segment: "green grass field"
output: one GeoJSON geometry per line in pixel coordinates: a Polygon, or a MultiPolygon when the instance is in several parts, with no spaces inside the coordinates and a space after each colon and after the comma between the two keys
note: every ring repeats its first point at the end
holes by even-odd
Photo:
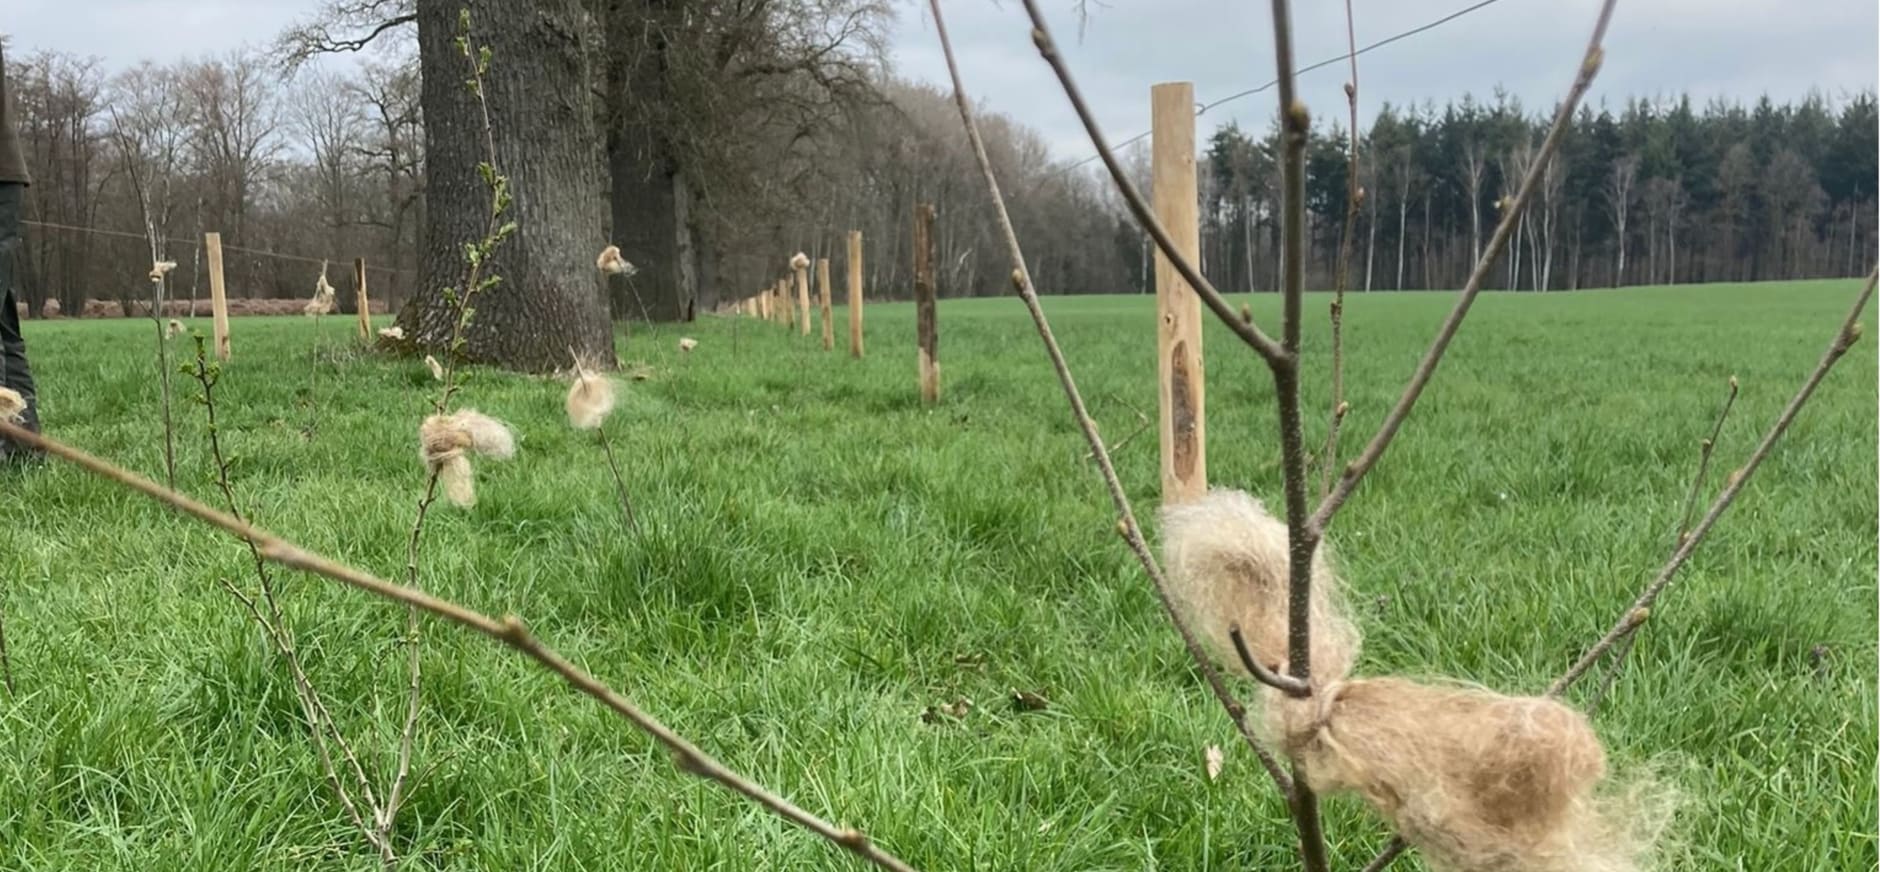
{"type": "MultiPolygon", "coordinates": [[[[425,587],[480,609],[521,614],[541,636],[732,766],[930,870],[1286,869],[1294,839],[1281,802],[1206,691],[1113,528],[1113,514],[1021,305],[1006,299],[941,302],[942,404],[918,406],[911,305],[871,307],[865,362],[767,324],[718,318],[624,338],[622,358],[651,366],[612,420],[646,535],[627,535],[596,443],[564,425],[561,383],[476,369],[461,401],[516,424],[522,448],[512,463],[481,462],[475,511],[439,510],[427,534],[425,587]],[[922,710],[964,696],[977,704],[961,722],[923,723],[922,710]],[[1218,782],[1202,771],[1208,744],[1228,751],[1218,782]],[[1045,711],[1018,711],[1014,689],[1046,696],[1045,711]]],[[[1719,445],[1709,494],[1744,456],[1817,359],[1856,289],[1842,281],[1483,297],[1402,436],[1332,529],[1367,638],[1360,673],[1454,677],[1534,693],[1607,627],[1667,554],[1698,452],[1732,373],[1743,391],[1719,445]]],[[[378,864],[323,784],[286,674],[218,577],[252,580],[242,545],[63,465],[0,473],[0,601],[20,695],[0,701],[0,869],[366,869],[378,864]]],[[[1672,869],[1843,870],[1875,868],[1876,659],[1875,332],[1842,363],[1656,612],[1596,725],[1618,767],[1661,765],[1686,793],[1672,869]]],[[[676,769],[626,724],[488,639],[429,623],[417,788],[396,832],[408,869],[854,869],[859,862],[676,769]]],[[[303,439],[312,325],[303,319],[238,320],[219,404],[240,496],[261,524],[346,561],[395,578],[422,474],[414,437],[431,385],[422,364],[360,353],[335,317],[315,386],[317,435],[303,439]]],[[[50,433],[154,477],[163,468],[149,322],[33,323],[26,328],[50,433]]],[[[387,766],[402,712],[401,610],[314,578],[288,575],[281,584],[313,677],[377,766],[387,766]]],[[[1046,299],[1086,397],[1112,441],[1155,412],[1151,305],[1143,297],[1046,299]]],[[[1271,383],[1252,354],[1209,325],[1209,478],[1278,501],[1279,477],[1271,383]]],[[[1446,295],[1353,296],[1348,306],[1349,451],[1374,428],[1453,298],[1446,295]]],[[[1338,869],[1360,866],[1388,834],[1355,800],[1335,800],[1327,813],[1338,869]]],[[[202,411],[179,378],[180,486],[212,498],[202,411]]],[[[1122,450],[1119,469],[1146,520],[1159,489],[1153,432],[1122,450]]],[[[1309,445],[1323,438],[1325,297],[1310,304],[1309,445]]],[[[1277,328],[1277,300],[1260,297],[1255,314],[1277,328]]]]}

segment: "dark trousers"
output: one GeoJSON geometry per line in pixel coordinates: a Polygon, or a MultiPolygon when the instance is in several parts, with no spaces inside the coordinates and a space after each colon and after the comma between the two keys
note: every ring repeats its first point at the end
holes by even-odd
{"type": "Polygon", "coordinates": [[[0,183],[0,384],[19,392],[27,401],[26,426],[37,431],[36,393],[21,331],[15,289],[25,270],[22,228],[24,186],[16,183],[0,183]]]}

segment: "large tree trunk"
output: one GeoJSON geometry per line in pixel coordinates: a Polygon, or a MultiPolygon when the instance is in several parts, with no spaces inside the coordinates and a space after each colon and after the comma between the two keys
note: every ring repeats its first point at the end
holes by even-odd
{"type": "Polygon", "coordinates": [[[442,289],[463,284],[466,246],[485,237],[492,194],[477,172],[488,157],[481,107],[465,85],[470,67],[456,45],[459,8],[470,8],[473,45],[487,45],[492,55],[484,86],[498,172],[507,175],[514,200],[504,218],[518,225],[485,268],[502,282],[478,295],[461,355],[468,360],[528,371],[545,371],[570,364],[570,351],[608,367],[614,363],[611,329],[594,260],[605,243],[601,155],[589,86],[589,32],[578,0],[546,0],[525,4],[496,0],[420,0],[417,7],[426,144],[427,205],[419,288],[397,319],[414,347],[442,351],[455,327],[456,307],[444,299],[442,289]]]}
{"type": "Polygon", "coordinates": [[[608,119],[607,162],[612,179],[610,208],[613,234],[626,258],[640,269],[630,280],[628,315],[658,322],[690,320],[697,304],[699,285],[699,247],[694,237],[692,189],[677,149],[657,116],[657,108],[673,104],[670,52],[681,50],[671,38],[685,27],[683,3],[672,0],[607,0],[608,119]]]}

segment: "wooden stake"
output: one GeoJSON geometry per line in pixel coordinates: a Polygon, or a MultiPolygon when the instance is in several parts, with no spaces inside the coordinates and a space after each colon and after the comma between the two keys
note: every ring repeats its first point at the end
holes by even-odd
{"type": "Polygon", "coordinates": [[[915,207],[914,233],[915,281],[919,354],[919,376],[921,397],[924,404],[931,405],[937,403],[939,396],[939,366],[937,360],[936,290],[935,281],[936,242],[932,229],[935,211],[931,204],[920,204],[915,207]]]}
{"type": "Polygon", "coordinates": [[[356,303],[359,335],[361,340],[370,341],[372,335],[366,273],[366,263],[364,258],[356,258],[354,262],[354,273],[356,292],[356,303]]]}
{"type": "Polygon", "coordinates": [[[849,334],[852,357],[859,359],[863,357],[863,292],[862,279],[863,269],[862,236],[861,231],[851,230],[848,235],[848,296],[849,334]]]}
{"type": "Polygon", "coordinates": [[[817,258],[816,267],[818,275],[818,288],[819,292],[823,351],[833,351],[833,342],[832,305],[828,258],[817,258]]]}
{"type": "Polygon", "coordinates": [[[810,335],[811,329],[810,298],[807,275],[807,266],[797,267],[793,265],[794,280],[796,289],[799,322],[801,335],[806,337],[810,335]]]}
{"type": "MultiPolygon", "coordinates": [[[[1172,504],[1204,497],[1207,487],[1205,444],[1205,383],[1202,359],[1202,324],[1198,297],[1158,248],[1156,255],[1157,341],[1162,487],[1163,504],[1172,504]]],[[[1193,263],[1200,262],[1197,176],[1195,158],[1195,114],[1192,82],[1174,82],[1152,86],[1152,195],[1154,211],[1180,252],[1193,263]]]]}
{"type": "Polygon", "coordinates": [[[205,236],[205,247],[208,259],[212,300],[213,334],[215,352],[219,360],[226,362],[232,357],[229,334],[228,311],[224,278],[220,232],[207,232],[205,236]]]}

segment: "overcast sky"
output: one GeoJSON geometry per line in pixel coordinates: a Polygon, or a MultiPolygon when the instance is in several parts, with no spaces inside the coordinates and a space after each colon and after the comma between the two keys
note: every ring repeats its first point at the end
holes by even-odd
{"type": "MultiPolygon", "coordinates": [[[[1815,87],[1830,95],[1875,87],[1880,58],[1880,17],[1875,0],[1630,0],[1620,3],[1608,44],[1608,60],[1591,98],[1619,102],[1628,96],[1688,92],[1697,97],[1792,99],[1815,87]]],[[[1269,5],[1249,0],[1091,0],[1081,36],[1073,0],[1041,0],[1072,69],[1112,141],[1146,130],[1149,86],[1162,81],[1190,80],[1203,103],[1269,82],[1273,75],[1269,5]]],[[[1468,92],[1486,96],[1498,83],[1535,110],[1548,106],[1564,90],[1582,48],[1598,0],[1500,0],[1451,22],[1360,57],[1361,115],[1369,117],[1380,103],[1441,102],[1468,92]]],[[[99,57],[112,69],[148,57],[163,60],[219,52],[246,42],[262,44],[314,6],[314,0],[0,0],[0,29],[11,34],[16,51],[49,48],[99,57]]],[[[1049,70],[1030,45],[1024,14],[1016,0],[946,0],[948,22],[971,92],[988,108],[1017,115],[1041,131],[1061,157],[1083,157],[1089,149],[1049,70]]],[[[902,0],[891,42],[895,67],[901,75],[944,83],[946,76],[925,4],[902,0]]],[[[1475,0],[1354,0],[1360,46],[1472,6],[1475,0]]],[[[1302,64],[1340,55],[1345,47],[1343,4],[1337,0],[1305,0],[1294,3],[1298,61],[1302,64]]],[[[1343,113],[1344,64],[1303,76],[1301,93],[1317,116],[1343,113]]],[[[1270,90],[1223,105],[1202,116],[1202,133],[1227,119],[1263,128],[1275,105],[1270,90]]]]}

